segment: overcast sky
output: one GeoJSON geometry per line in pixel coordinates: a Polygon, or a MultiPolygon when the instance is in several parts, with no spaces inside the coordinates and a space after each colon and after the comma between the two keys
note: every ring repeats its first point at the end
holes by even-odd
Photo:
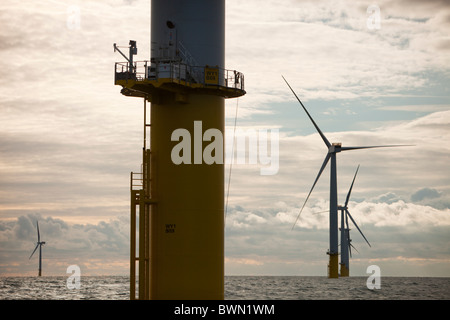
{"type": "MultiPolygon", "coordinates": [[[[226,68],[244,72],[246,96],[226,101],[226,122],[228,133],[233,132],[234,116],[238,106],[237,126],[242,132],[278,129],[279,136],[279,161],[277,174],[262,175],[263,162],[233,164],[226,220],[225,269],[227,275],[326,275],[328,240],[329,170],[324,171],[295,228],[291,228],[319,170],[327,149],[281,76],[287,79],[329,140],[345,145],[413,144],[413,147],[353,151],[338,154],[338,199],[343,203],[357,166],[361,164],[348,208],[373,247],[369,248],[353,226],[351,233],[355,250],[350,263],[351,274],[364,276],[369,265],[379,265],[382,275],[401,276],[450,276],[450,51],[450,6],[447,1],[284,1],[226,0],[226,68]],[[379,8],[379,29],[377,23],[373,3],[379,8]]],[[[36,219],[39,223],[43,242],[43,275],[65,275],[68,265],[78,264],[82,274],[129,274],[129,173],[140,169],[142,141],[142,100],[121,96],[119,87],[114,85],[114,62],[124,60],[113,48],[113,43],[127,46],[130,39],[137,40],[138,60],[150,60],[150,1],[130,0],[44,0],[2,1],[0,5],[0,160],[0,275],[33,275],[37,273],[37,258],[28,259],[36,243],[36,219]]],[[[226,178],[230,167],[226,164],[226,178]]]]}

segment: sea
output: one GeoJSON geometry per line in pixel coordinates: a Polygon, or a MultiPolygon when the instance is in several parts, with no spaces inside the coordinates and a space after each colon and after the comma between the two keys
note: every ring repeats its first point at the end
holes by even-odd
{"type": "MultiPolygon", "coordinates": [[[[369,288],[366,277],[354,277],[331,279],[326,277],[304,276],[225,276],[225,300],[253,301],[258,300],[394,300],[450,300],[450,278],[444,277],[381,277],[377,288],[369,288]]],[[[43,276],[41,277],[0,277],[0,300],[129,300],[129,276],[81,276],[76,287],[72,281],[69,285],[66,276],[43,276]]]]}

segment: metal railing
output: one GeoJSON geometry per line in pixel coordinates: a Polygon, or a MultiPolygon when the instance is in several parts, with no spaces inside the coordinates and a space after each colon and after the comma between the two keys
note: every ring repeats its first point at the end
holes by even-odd
{"type": "Polygon", "coordinates": [[[134,80],[141,81],[145,79],[146,78],[146,74],[145,70],[148,68],[145,68],[144,72],[141,71],[137,72],[138,65],[137,61],[133,63],[133,72],[129,72],[129,63],[127,62],[116,62],[115,65],[115,81],[122,80],[134,80]]]}
{"type": "Polygon", "coordinates": [[[115,81],[122,80],[132,80],[139,81],[150,80],[169,79],[174,82],[187,85],[193,85],[198,84],[204,87],[221,87],[244,90],[244,75],[240,72],[216,67],[204,66],[191,66],[185,63],[177,61],[159,61],[155,62],[143,61],[137,61],[133,63],[133,72],[129,72],[129,62],[115,62],[115,81]],[[208,72],[214,72],[216,77],[212,80],[204,76],[208,72]]]}
{"type": "Polygon", "coordinates": [[[131,172],[130,177],[130,191],[143,189],[143,175],[144,174],[140,173],[131,172]]]}

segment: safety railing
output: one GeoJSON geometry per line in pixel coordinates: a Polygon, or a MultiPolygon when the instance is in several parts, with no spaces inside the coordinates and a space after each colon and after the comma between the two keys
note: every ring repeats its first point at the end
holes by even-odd
{"type": "Polygon", "coordinates": [[[204,87],[221,87],[244,90],[244,75],[238,71],[209,66],[191,66],[185,63],[176,61],[162,61],[156,62],[142,61],[138,61],[133,63],[132,73],[130,70],[128,62],[115,62],[115,81],[122,80],[127,80],[142,81],[149,80],[170,79],[171,81],[190,86],[197,84],[204,87]]]}
{"type": "Polygon", "coordinates": [[[145,70],[147,69],[146,67],[143,72],[141,69],[139,72],[137,71],[138,67],[138,63],[136,62],[133,63],[133,67],[132,72],[130,72],[129,63],[127,62],[116,62],[115,65],[115,81],[122,80],[143,80],[146,78],[146,74],[145,70]]]}
{"type": "Polygon", "coordinates": [[[139,190],[143,188],[143,175],[144,174],[140,173],[131,172],[130,177],[130,191],[135,190],[139,190]]]}

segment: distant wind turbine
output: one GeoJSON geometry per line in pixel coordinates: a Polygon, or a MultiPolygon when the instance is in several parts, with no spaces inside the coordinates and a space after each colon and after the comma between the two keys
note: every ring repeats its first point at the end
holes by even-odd
{"type": "Polygon", "coordinates": [[[341,212],[341,269],[340,276],[344,277],[349,276],[349,253],[351,255],[351,247],[355,247],[351,244],[350,231],[348,221],[348,217],[349,217],[369,246],[372,247],[352,217],[348,209],[348,204],[357,173],[359,169],[359,164],[347,195],[346,200],[344,206],[338,206],[338,208],[341,212]],[[343,225],[345,220],[345,226],[343,225]]]}
{"type": "Polygon", "coordinates": [[[338,276],[338,227],[338,215],[337,190],[336,154],[342,151],[387,147],[394,147],[405,146],[403,145],[390,145],[372,146],[350,147],[342,147],[342,143],[330,143],[313,119],[297,95],[284,77],[283,75],[282,77],[294,95],[304,110],[324,142],[328,150],[324,161],[308,195],[296,219],[292,228],[294,228],[307,201],[317,182],[326,166],[331,158],[330,183],[330,217],[329,221],[330,247],[328,252],[329,256],[328,276],[331,278],[337,278],[338,276]]]}
{"type": "Polygon", "coordinates": [[[41,276],[42,274],[42,245],[46,244],[45,243],[44,241],[40,241],[40,235],[38,221],[37,222],[37,230],[38,240],[35,248],[29,258],[30,259],[36,251],[39,246],[39,263],[38,276],[41,276]]]}

